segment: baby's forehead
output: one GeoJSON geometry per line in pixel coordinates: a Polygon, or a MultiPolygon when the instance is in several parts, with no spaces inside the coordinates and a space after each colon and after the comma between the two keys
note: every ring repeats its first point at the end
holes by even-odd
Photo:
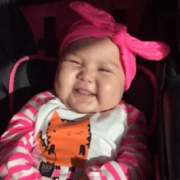
{"type": "Polygon", "coordinates": [[[90,55],[97,55],[98,53],[98,56],[104,58],[107,56],[111,56],[113,57],[115,55],[120,57],[120,52],[118,46],[113,43],[109,38],[100,39],[94,38],[86,38],[84,39],[78,40],[73,42],[68,45],[64,52],[65,55],[69,55],[73,54],[74,55],[83,53],[87,53],[90,55]]]}
{"type": "Polygon", "coordinates": [[[94,47],[96,48],[101,47],[105,45],[109,48],[111,48],[113,45],[117,50],[118,48],[118,46],[111,41],[110,38],[104,38],[100,39],[91,37],[87,38],[86,38],[74,41],[69,44],[65,50],[65,52],[69,51],[76,50],[83,48],[87,48],[86,49],[94,47]]]}
{"type": "Polygon", "coordinates": [[[96,44],[97,44],[101,41],[99,39],[93,38],[85,38],[83,39],[74,41],[69,44],[65,50],[66,54],[67,52],[69,53],[79,50],[86,48],[86,49],[91,48],[96,44]]]}

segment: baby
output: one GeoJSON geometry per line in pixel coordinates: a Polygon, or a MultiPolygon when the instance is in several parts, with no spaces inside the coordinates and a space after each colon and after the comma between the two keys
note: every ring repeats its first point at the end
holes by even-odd
{"type": "Polygon", "coordinates": [[[159,42],[144,42],[132,37],[126,33],[126,26],[115,23],[113,18],[105,12],[97,9],[86,3],[78,2],[74,2],[70,5],[73,10],[81,15],[83,19],[73,24],[62,43],[60,52],[61,58],[55,77],[54,86],[54,90],[41,93],[32,98],[12,119],[7,130],[1,138],[0,165],[0,178],[5,180],[14,179],[35,180],[39,179],[68,180],[143,180],[147,180],[151,172],[150,167],[149,153],[147,149],[147,142],[148,134],[146,126],[146,122],[142,113],[132,106],[122,101],[123,92],[128,89],[136,72],[135,53],[147,59],[159,60],[167,56],[170,51],[168,47],[164,44],[159,42]]]}

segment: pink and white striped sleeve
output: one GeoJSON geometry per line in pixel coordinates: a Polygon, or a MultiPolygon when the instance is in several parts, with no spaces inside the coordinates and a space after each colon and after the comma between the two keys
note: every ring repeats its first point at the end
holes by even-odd
{"type": "Polygon", "coordinates": [[[37,169],[35,167],[32,158],[31,153],[33,146],[33,138],[35,122],[35,117],[38,111],[38,107],[40,107],[44,102],[45,96],[45,92],[43,95],[43,93],[38,96],[33,97],[11,120],[8,127],[7,131],[3,134],[0,140],[0,179],[3,180],[8,180],[12,179],[21,180],[37,180],[41,178],[41,176],[37,169]]]}
{"type": "Polygon", "coordinates": [[[92,166],[87,169],[86,174],[90,180],[147,180],[149,177],[151,173],[150,154],[147,148],[148,140],[148,132],[147,128],[146,121],[142,113],[132,106],[127,104],[126,109],[128,116],[127,122],[128,128],[128,130],[126,134],[122,139],[120,146],[120,151],[119,151],[117,159],[113,161],[108,162],[101,166],[92,166]]]}

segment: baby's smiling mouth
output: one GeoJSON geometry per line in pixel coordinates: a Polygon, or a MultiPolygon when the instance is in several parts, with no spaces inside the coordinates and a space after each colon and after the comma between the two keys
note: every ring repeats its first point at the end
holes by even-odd
{"type": "Polygon", "coordinates": [[[82,88],[76,88],[75,90],[79,95],[86,96],[91,96],[96,95],[87,90],[82,88]]]}

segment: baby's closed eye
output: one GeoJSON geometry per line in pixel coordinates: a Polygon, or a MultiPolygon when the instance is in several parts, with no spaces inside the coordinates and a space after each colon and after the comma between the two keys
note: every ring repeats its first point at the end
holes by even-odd
{"type": "Polygon", "coordinates": [[[98,69],[101,73],[102,72],[110,73],[111,71],[109,69],[105,68],[100,68],[98,69]]]}
{"type": "Polygon", "coordinates": [[[80,62],[76,60],[66,60],[69,62],[73,64],[80,65],[81,65],[81,62],[80,62]]]}

